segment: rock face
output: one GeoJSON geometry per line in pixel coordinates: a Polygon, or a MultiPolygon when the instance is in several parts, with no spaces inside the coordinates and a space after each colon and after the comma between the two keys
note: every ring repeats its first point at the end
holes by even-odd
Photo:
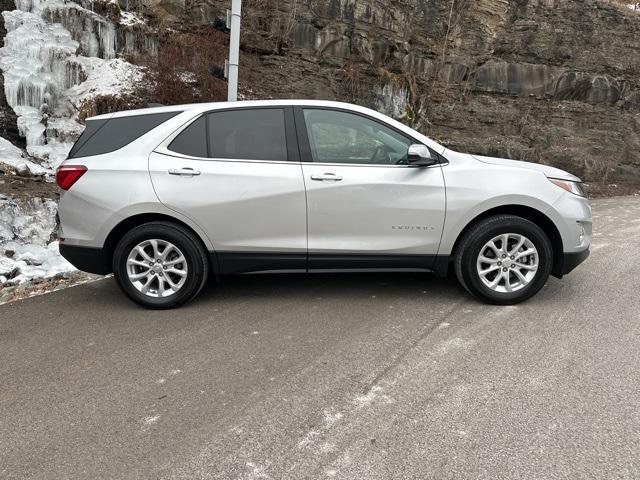
{"type": "MultiPolygon", "coordinates": [[[[330,99],[359,103],[387,113],[455,150],[553,164],[577,174],[589,181],[640,183],[640,11],[635,12],[620,0],[244,0],[242,25],[241,88],[245,96],[330,99]]],[[[168,56],[157,64],[171,66],[182,46],[173,44],[159,52],[158,43],[177,32],[197,34],[213,22],[220,26],[231,0],[78,0],[71,2],[17,0],[26,11],[37,4],[46,22],[64,27],[78,45],[77,55],[116,61],[142,55],[151,58],[168,56]]],[[[19,145],[15,114],[0,93],[0,135],[19,145]]],[[[209,88],[183,64],[170,78],[181,78],[169,91],[209,88]]],[[[65,77],[73,84],[86,82],[88,66],[67,60],[65,77]]],[[[197,100],[220,100],[221,88],[198,95],[197,100]]],[[[205,77],[215,56],[208,53],[192,61],[206,66],[205,77]]],[[[59,137],[64,125],[49,124],[44,132],[59,137]]],[[[94,105],[86,115],[119,107],[117,103],[109,106],[94,105]]],[[[17,7],[13,0],[0,0],[0,9],[11,10],[17,7]]],[[[221,49],[221,42],[210,49],[221,49]]]]}
{"type": "MultiPolygon", "coordinates": [[[[559,165],[592,181],[640,181],[640,15],[618,0],[402,0],[398,1],[354,0],[262,0],[243,3],[241,82],[261,96],[335,99],[354,102],[377,108],[419,128],[424,133],[455,149],[559,165]]],[[[154,16],[154,5],[174,18],[174,27],[183,28],[209,23],[217,16],[223,19],[229,0],[165,0],[149,4],[149,14],[154,16]]]]}
{"type": "MultiPolygon", "coordinates": [[[[5,138],[18,147],[24,148],[26,145],[25,139],[19,135],[17,124],[17,117],[14,111],[7,102],[4,86],[4,77],[0,71],[0,137],[5,138]]],[[[13,10],[15,7],[14,2],[9,0],[0,0],[0,13],[5,10],[13,10]]],[[[0,14],[0,37],[2,40],[1,47],[4,39],[7,32],[4,23],[4,18],[0,14]]]]}

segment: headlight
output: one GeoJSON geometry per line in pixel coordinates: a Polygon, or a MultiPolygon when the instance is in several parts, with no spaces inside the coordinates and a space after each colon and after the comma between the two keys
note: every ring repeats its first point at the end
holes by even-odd
{"type": "Polygon", "coordinates": [[[573,181],[551,178],[547,178],[554,184],[570,193],[574,194],[578,196],[585,197],[587,196],[585,191],[583,188],[582,183],[573,181]]]}

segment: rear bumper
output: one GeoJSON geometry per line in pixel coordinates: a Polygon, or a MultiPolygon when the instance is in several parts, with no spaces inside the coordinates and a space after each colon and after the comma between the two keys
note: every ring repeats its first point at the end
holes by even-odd
{"type": "Polygon", "coordinates": [[[59,249],[61,255],[74,266],[81,271],[102,275],[108,274],[112,272],[111,263],[104,249],[80,246],[60,244],[59,249]]]}
{"type": "Polygon", "coordinates": [[[569,273],[588,258],[590,254],[589,248],[582,251],[569,253],[564,253],[560,264],[555,266],[557,267],[554,270],[553,275],[559,278],[569,273]]]}

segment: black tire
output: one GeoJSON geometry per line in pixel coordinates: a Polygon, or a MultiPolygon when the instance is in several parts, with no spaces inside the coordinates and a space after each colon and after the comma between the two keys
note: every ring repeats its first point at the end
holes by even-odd
{"type": "Polygon", "coordinates": [[[145,307],[152,309],[169,309],[182,305],[196,296],[204,286],[208,276],[209,268],[208,254],[201,241],[188,230],[179,225],[168,222],[157,221],[144,224],[134,228],[125,234],[116,246],[113,257],[113,268],[114,276],[121,290],[133,301],[145,307]],[[164,240],[176,246],[183,253],[187,266],[187,274],[182,287],[176,292],[166,297],[152,297],[144,294],[134,286],[127,273],[127,258],[135,246],[146,240],[152,239],[164,240]]]}
{"type": "Polygon", "coordinates": [[[454,259],[454,266],[457,278],[463,287],[475,297],[487,303],[499,305],[510,305],[522,302],[532,297],[544,286],[552,269],[553,253],[551,243],[542,229],[534,223],[521,217],[510,215],[498,215],[483,219],[466,231],[457,246],[454,259]],[[538,253],[538,269],[529,284],[514,292],[496,292],[483,283],[477,270],[477,261],[481,251],[485,244],[495,237],[507,233],[520,234],[532,242],[538,253]]]}

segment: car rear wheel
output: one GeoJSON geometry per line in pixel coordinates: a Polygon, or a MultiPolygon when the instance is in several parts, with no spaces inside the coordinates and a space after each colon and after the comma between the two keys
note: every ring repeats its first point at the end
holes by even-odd
{"type": "Polygon", "coordinates": [[[125,294],[135,302],[149,308],[160,309],[172,308],[181,305],[196,296],[205,284],[208,274],[208,261],[206,251],[197,238],[190,232],[181,226],[167,222],[153,222],[136,227],[125,234],[116,247],[113,258],[113,271],[118,284],[125,294]]]}
{"type": "Polygon", "coordinates": [[[533,296],[543,287],[551,272],[553,255],[550,241],[542,229],[532,222],[523,218],[511,215],[500,215],[481,220],[464,234],[457,250],[454,262],[456,274],[461,284],[473,295],[486,302],[496,304],[514,304],[519,303],[533,296]]]}

